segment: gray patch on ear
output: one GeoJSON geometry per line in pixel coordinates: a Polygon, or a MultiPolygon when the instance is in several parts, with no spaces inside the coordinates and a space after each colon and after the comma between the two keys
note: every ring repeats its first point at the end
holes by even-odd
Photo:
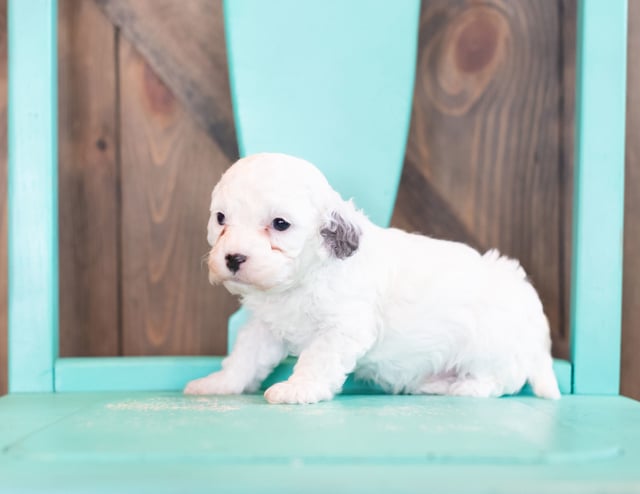
{"type": "Polygon", "coordinates": [[[358,249],[361,231],[357,226],[347,221],[337,212],[332,212],[330,222],[319,232],[324,239],[325,243],[335,257],[340,259],[344,259],[352,255],[358,249]]]}

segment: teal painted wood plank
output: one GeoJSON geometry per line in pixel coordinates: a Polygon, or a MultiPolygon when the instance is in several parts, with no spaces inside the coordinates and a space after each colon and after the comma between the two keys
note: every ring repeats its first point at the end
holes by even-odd
{"type": "Polygon", "coordinates": [[[195,493],[299,494],[303,490],[304,494],[349,493],[390,493],[503,494],[601,494],[605,493],[636,494],[640,491],[640,483],[630,467],[609,468],[604,462],[593,468],[575,466],[567,469],[564,465],[470,465],[466,464],[410,465],[306,465],[295,461],[287,464],[265,465],[264,464],[212,466],[205,463],[156,463],[134,462],[130,463],[80,464],[43,461],[30,466],[39,470],[27,472],[23,463],[10,462],[0,466],[0,473],[7,491],[41,493],[130,493],[134,494],[195,493]]]}
{"type": "Polygon", "coordinates": [[[41,492],[289,492],[324,492],[328,489],[353,492],[638,492],[640,481],[640,403],[621,397],[568,396],[556,402],[524,397],[490,400],[466,398],[410,396],[342,396],[332,402],[309,406],[267,405],[257,396],[223,397],[185,397],[177,393],[83,393],[67,394],[11,395],[0,400],[2,418],[23,415],[27,410],[52,408],[55,400],[69,400],[72,411],[54,422],[48,417],[0,450],[0,485],[6,490],[41,492]]]}
{"type": "Polygon", "coordinates": [[[4,454],[26,456],[36,454],[65,459],[102,460],[109,457],[123,461],[150,461],[192,458],[221,464],[244,463],[281,463],[297,459],[305,463],[343,462],[348,463],[411,463],[492,462],[505,464],[544,463],[609,460],[621,455],[621,444],[597,433],[580,433],[572,420],[559,423],[554,415],[563,409],[552,402],[538,402],[533,398],[494,400],[372,396],[368,397],[351,396],[309,407],[268,405],[258,396],[206,397],[143,394],[142,396],[106,398],[58,421],[52,426],[25,437],[6,448],[4,454]],[[251,432],[251,441],[241,440],[247,433],[251,432]],[[171,442],[165,441],[170,432],[171,442]]]}
{"type": "MultiPolygon", "coordinates": [[[[46,395],[35,393],[22,393],[14,396],[19,396],[18,399],[8,398],[4,399],[0,398],[0,451],[24,437],[28,436],[34,432],[55,423],[87,406],[87,397],[79,394],[67,395],[52,393],[46,395]]],[[[2,484],[0,475],[0,493],[2,484]]]]}
{"type": "MultiPolygon", "coordinates": [[[[188,381],[203,376],[220,369],[223,357],[134,357],[64,358],[56,360],[55,369],[56,380],[55,387],[57,392],[124,391],[161,391],[182,390],[188,381]]],[[[263,389],[274,383],[287,379],[291,374],[295,363],[295,359],[288,359],[279,366],[263,384],[263,389]]],[[[344,388],[344,393],[370,393],[378,391],[365,384],[349,378],[344,388]]]]}
{"type": "MultiPolygon", "coordinates": [[[[58,359],[56,363],[56,391],[61,392],[96,391],[160,391],[181,390],[189,380],[204,376],[221,368],[221,362],[224,357],[117,357],[113,358],[68,358],[58,359]]],[[[554,366],[562,394],[571,393],[571,363],[555,359],[554,366]]],[[[263,384],[262,390],[274,383],[285,380],[291,375],[296,360],[290,357],[272,373],[263,384]]],[[[380,393],[376,388],[355,380],[350,376],[345,384],[343,394],[363,394],[380,393]]],[[[527,386],[522,394],[532,394],[527,386]]]]}
{"type": "Polygon", "coordinates": [[[386,225],[390,221],[403,162],[409,124],[415,69],[420,1],[405,0],[391,4],[385,0],[318,0],[301,2],[297,0],[233,0],[224,2],[225,25],[233,105],[241,155],[265,151],[282,152],[304,158],[319,166],[332,184],[346,198],[352,198],[377,224],[386,225]]]}
{"type": "Polygon", "coordinates": [[[578,2],[577,136],[574,197],[572,311],[572,361],[574,365],[574,393],[618,394],[619,388],[621,325],[624,182],[627,5],[626,0],[607,2],[596,0],[578,2]]]}
{"type": "Polygon", "coordinates": [[[57,21],[55,0],[10,0],[8,6],[8,82],[9,86],[8,139],[8,194],[9,228],[8,240],[9,274],[9,389],[13,392],[53,390],[53,366],[58,350],[58,298],[57,175],[57,21]]]}
{"type": "Polygon", "coordinates": [[[80,358],[62,358],[57,360],[55,366],[55,373],[56,377],[55,388],[57,392],[100,391],[148,391],[181,390],[189,380],[204,376],[221,368],[222,357],[160,357],[151,356],[147,357],[102,357],[80,358]]]}

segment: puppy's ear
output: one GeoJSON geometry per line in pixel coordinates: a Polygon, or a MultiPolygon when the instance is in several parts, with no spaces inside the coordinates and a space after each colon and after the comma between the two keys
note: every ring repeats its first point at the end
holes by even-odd
{"type": "MultiPolygon", "coordinates": [[[[348,219],[348,215],[337,211],[332,211],[329,216],[320,233],[324,240],[324,244],[335,257],[339,259],[344,259],[351,256],[358,249],[362,232],[353,219],[348,219]]],[[[349,203],[346,203],[352,210],[353,206],[349,203]]]]}

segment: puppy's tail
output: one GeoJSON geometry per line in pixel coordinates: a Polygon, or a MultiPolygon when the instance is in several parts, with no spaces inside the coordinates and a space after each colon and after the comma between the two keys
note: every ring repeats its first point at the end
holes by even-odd
{"type": "Polygon", "coordinates": [[[535,395],[542,398],[549,399],[560,399],[561,395],[553,368],[551,356],[546,356],[535,369],[528,379],[535,395]]]}

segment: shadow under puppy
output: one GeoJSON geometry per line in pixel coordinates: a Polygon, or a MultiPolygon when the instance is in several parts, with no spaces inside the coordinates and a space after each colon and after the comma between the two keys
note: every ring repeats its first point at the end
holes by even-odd
{"type": "Polygon", "coordinates": [[[329,399],[340,392],[348,374],[354,371],[357,378],[372,381],[389,393],[440,394],[486,397],[517,393],[528,380],[537,396],[556,399],[561,396],[552,367],[549,326],[537,294],[519,263],[492,250],[483,255],[463,244],[378,227],[335,192],[319,170],[306,161],[282,154],[258,154],[239,160],[224,175],[213,190],[207,240],[212,247],[208,259],[209,281],[223,284],[231,293],[239,295],[252,317],[240,331],[231,354],[224,360],[220,371],[187,384],[186,394],[236,394],[256,391],[267,376],[288,355],[300,356],[290,379],[267,388],[265,398],[271,403],[312,403],[329,399]]]}

